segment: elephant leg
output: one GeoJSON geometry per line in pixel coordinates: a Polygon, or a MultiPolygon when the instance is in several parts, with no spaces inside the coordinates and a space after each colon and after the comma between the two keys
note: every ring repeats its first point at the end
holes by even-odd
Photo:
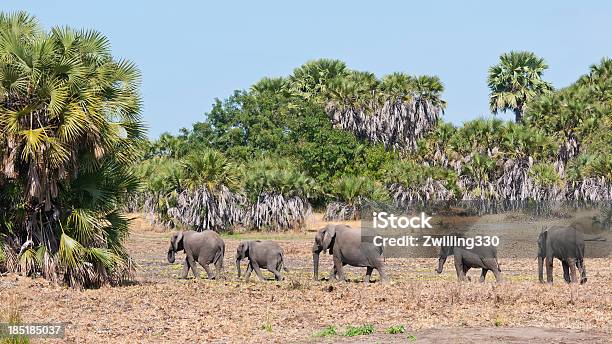
{"type": "Polygon", "coordinates": [[[481,283],[485,282],[486,279],[486,275],[488,271],[488,269],[482,268],[482,269],[480,277],[480,281],[481,283]]]}
{"type": "Polygon", "coordinates": [[[580,282],[582,284],[586,283],[587,281],[586,269],[584,263],[584,259],[582,258],[577,260],[577,265],[579,269],[581,277],[580,282]]]}
{"type": "Polygon", "coordinates": [[[197,279],[200,277],[198,272],[197,269],[197,265],[195,261],[192,257],[187,256],[187,258],[189,266],[190,267],[195,278],[197,279]]]}
{"type": "Polygon", "coordinates": [[[266,280],[262,274],[259,266],[256,261],[252,261],[251,264],[253,268],[253,269],[258,277],[260,281],[266,281],[266,280]]]}
{"type": "Polygon", "coordinates": [[[283,279],[283,277],[279,271],[274,267],[270,267],[267,269],[275,275],[275,280],[278,281],[282,281],[283,279]]]}
{"type": "Polygon", "coordinates": [[[245,274],[245,281],[248,281],[250,279],[250,275],[252,271],[252,267],[250,263],[250,261],[247,265],[247,268],[245,274]]]}
{"type": "Polygon", "coordinates": [[[458,268],[456,265],[456,272],[458,280],[460,281],[462,280],[463,268],[458,268]]]}
{"type": "Polygon", "coordinates": [[[570,274],[570,270],[569,265],[566,259],[563,259],[562,262],[563,272],[564,280],[568,283],[572,282],[571,281],[570,274]]]}
{"type": "Polygon", "coordinates": [[[203,267],[207,275],[207,278],[210,279],[215,279],[215,276],[212,271],[208,264],[201,264],[203,267]]]}
{"type": "Polygon", "coordinates": [[[461,261],[461,259],[455,259],[455,265],[457,276],[459,281],[465,281],[466,279],[466,270],[464,270],[464,266],[461,261]]]}
{"type": "Polygon", "coordinates": [[[382,283],[386,283],[388,282],[388,278],[386,273],[382,265],[375,267],[378,272],[380,276],[381,280],[382,283]]]}
{"type": "Polygon", "coordinates": [[[576,262],[574,258],[568,258],[567,261],[568,265],[569,265],[571,281],[573,283],[577,283],[578,281],[576,273],[576,262]]]}
{"type": "Polygon", "coordinates": [[[546,259],[546,269],[547,279],[547,283],[553,283],[553,257],[551,256],[547,256],[546,259]]]}
{"type": "Polygon", "coordinates": [[[493,273],[497,283],[502,282],[501,272],[499,268],[497,267],[491,270],[493,273]]]}
{"type": "MultiPolygon", "coordinates": [[[[333,264],[330,274],[329,280],[335,280],[339,279],[337,270],[335,264],[333,264]]],[[[342,264],[343,267],[347,264],[343,263],[342,264]]]]}
{"type": "Polygon", "coordinates": [[[339,279],[343,281],[347,281],[343,269],[343,265],[341,260],[339,256],[334,255],[333,261],[334,259],[334,265],[338,278],[339,279]]]}
{"type": "Polygon", "coordinates": [[[181,273],[180,278],[183,279],[187,278],[187,277],[190,267],[187,259],[186,258],[183,264],[183,269],[181,273]]]}
{"type": "Polygon", "coordinates": [[[366,284],[370,283],[371,275],[373,271],[373,267],[367,267],[366,273],[364,281],[366,284]]]}
{"type": "Polygon", "coordinates": [[[329,275],[329,279],[330,281],[333,280],[337,279],[337,273],[335,265],[333,265],[329,275]]]}
{"type": "Polygon", "coordinates": [[[225,279],[223,268],[223,258],[219,259],[214,263],[216,275],[217,277],[225,279]]]}
{"type": "Polygon", "coordinates": [[[464,265],[463,266],[463,273],[465,277],[465,279],[469,282],[471,282],[471,280],[470,276],[467,276],[467,272],[468,272],[470,268],[468,266],[464,265]]]}

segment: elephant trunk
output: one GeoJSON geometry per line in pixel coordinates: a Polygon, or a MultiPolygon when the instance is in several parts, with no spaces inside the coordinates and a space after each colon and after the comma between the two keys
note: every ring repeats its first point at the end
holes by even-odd
{"type": "Polygon", "coordinates": [[[313,265],[314,273],[313,278],[315,281],[318,280],[319,264],[319,252],[313,252],[313,265]]]}
{"type": "Polygon", "coordinates": [[[238,278],[242,277],[241,276],[241,268],[240,263],[241,259],[240,258],[236,258],[236,265],[238,278]]]}
{"type": "Polygon", "coordinates": [[[446,256],[440,256],[439,259],[438,263],[438,267],[435,271],[439,274],[441,274],[443,271],[443,267],[447,258],[446,256]]]}
{"type": "Polygon", "coordinates": [[[175,252],[172,246],[168,249],[167,258],[168,262],[172,264],[173,263],[175,262],[175,252]]]}
{"type": "Polygon", "coordinates": [[[538,256],[538,272],[539,282],[544,284],[543,273],[544,257],[540,256],[538,256]]]}

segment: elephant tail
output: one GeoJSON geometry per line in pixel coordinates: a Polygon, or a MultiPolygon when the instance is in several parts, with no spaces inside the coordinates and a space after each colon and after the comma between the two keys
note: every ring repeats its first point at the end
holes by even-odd
{"type": "Polygon", "coordinates": [[[375,249],[379,255],[383,258],[383,262],[386,262],[386,257],[384,255],[383,247],[381,246],[376,246],[375,249]]]}
{"type": "Polygon", "coordinates": [[[500,272],[502,271],[501,268],[499,261],[498,260],[496,256],[495,260],[498,268],[499,273],[500,272]]]}
{"type": "Polygon", "coordinates": [[[278,265],[277,270],[281,270],[281,269],[285,271],[285,272],[289,272],[289,269],[285,266],[284,261],[284,256],[282,252],[280,255],[279,267],[278,265]]]}
{"type": "Polygon", "coordinates": [[[225,250],[225,249],[224,245],[223,248],[216,253],[214,258],[212,263],[216,265],[219,261],[220,262],[220,266],[223,267],[223,262],[225,250]]]}

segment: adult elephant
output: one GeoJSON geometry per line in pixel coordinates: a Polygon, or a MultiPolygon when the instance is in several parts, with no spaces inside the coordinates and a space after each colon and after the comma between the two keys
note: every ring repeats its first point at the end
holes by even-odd
{"type": "Polygon", "coordinates": [[[346,280],[343,268],[344,264],[357,267],[366,267],[365,283],[369,283],[374,268],[378,271],[383,282],[387,282],[387,277],[384,271],[384,263],[382,255],[382,247],[376,246],[370,242],[361,242],[361,229],[354,229],[347,225],[328,225],[318,231],[312,248],[313,256],[314,280],[318,280],[319,262],[319,257],[321,252],[328,251],[333,257],[334,266],[331,273],[330,279],[335,278],[337,274],[339,279],[346,280]]]}
{"type": "Polygon", "coordinates": [[[181,278],[186,278],[190,269],[195,277],[199,277],[196,264],[197,262],[203,267],[207,274],[208,279],[213,279],[222,274],[223,270],[223,261],[225,250],[225,246],[224,242],[216,232],[209,230],[205,230],[201,232],[189,231],[181,231],[173,234],[170,241],[170,245],[167,258],[169,263],[174,263],[176,252],[185,251],[186,257],[182,271],[181,278]],[[214,264],[216,271],[216,276],[210,269],[209,264],[214,264]]]}
{"type": "Polygon", "coordinates": [[[582,284],[587,281],[586,269],[584,263],[585,241],[582,232],[578,231],[572,227],[555,227],[547,230],[543,230],[539,235],[538,240],[538,273],[539,281],[543,284],[543,270],[544,260],[546,264],[547,283],[553,283],[553,258],[561,260],[564,272],[564,278],[566,282],[577,282],[576,269],[577,267],[581,275],[580,283],[582,284]]]}

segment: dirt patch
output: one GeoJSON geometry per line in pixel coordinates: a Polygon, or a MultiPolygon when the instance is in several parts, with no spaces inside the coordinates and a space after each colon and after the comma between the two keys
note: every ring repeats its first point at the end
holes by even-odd
{"type": "MultiPolygon", "coordinates": [[[[506,259],[501,262],[506,283],[494,284],[490,275],[487,283],[457,283],[451,260],[441,276],[434,273],[436,259],[387,259],[391,284],[362,284],[364,269],[347,268],[352,283],[313,281],[310,249],[315,227],[321,224],[317,219],[307,231],[271,234],[284,248],[289,272],[283,282],[240,281],[236,279],[233,257],[237,244],[244,238],[258,236],[249,232],[226,236],[225,279],[211,281],[202,279],[177,280],[184,254],[177,255],[177,264],[167,264],[166,255],[170,233],[150,226],[146,221],[137,220],[127,247],[139,266],[135,285],[81,291],[50,285],[47,281],[10,275],[0,277],[0,315],[8,308],[18,308],[23,322],[63,322],[67,324],[65,340],[35,340],[47,343],[97,343],[110,341],[114,343],[215,342],[385,342],[407,342],[410,334],[420,343],[541,342],[572,342],[578,338],[590,343],[606,342],[612,334],[612,258],[587,259],[589,282],[582,286],[568,285],[562,282],[560,263],[555,265],[556,281],[552,286],[538,284],[536,259],[506,259]],[[321,338],[314,335],[327,326],[335,326],[341,335],[347,325],[373,324],[374,334],[349,338],[339,335],[321,338]],[[395,335],[385,334],[386,327],[403,325],[407,332],[395,335]]],[[[322,272],[325,277],[331,266],[331,255],[321,256],[322,272]]],[[[477,280],[478,271],[469,271],[473,281],[477,280]]]]}
{"type": "Polygon", "coordinates": [[[611,343],[610,333],[569,329],[550,328],[520,327],[518,328],[440,328],[428,329],[408,334],[377,334],[360,338],[340,339],[336,338],[327,340],[336,343],[402,343],[435,344],[458,344],[491,343],[521,344],[526,343],[581,343],[598,344],[611,343]]]}

